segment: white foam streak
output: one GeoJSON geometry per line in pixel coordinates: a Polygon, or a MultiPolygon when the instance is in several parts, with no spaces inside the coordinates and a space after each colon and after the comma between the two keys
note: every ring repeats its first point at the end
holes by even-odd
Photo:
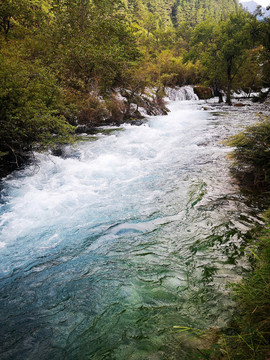
{"type": "MultiPolygon", "coordinates": [[[[14,256],[19,265],[29,260],[30,253],[35,256],[41,256],[47,247],[66,246],[66,233],[72,234],[76,228],[89,234],[89,229],[101,222],[110,224],[115,221],[121,221],[138,216],[148,216],[155,208],[155,204],[165,191],[163,187],[165,182],[176,181],[177,175],[171,173],[170,178],[166,178],[166,172],[175,161],[180,166],[190,161],[197,150],[198,129],[203,126],[203,120],[207,117],[204,113],[183,105],[176,103],[171,105],[172,111],[167,117],[162,116],[149,119],[149,123],[141,126],[124,125],[125,131],[108,136],[102,137],[97,141],[78,144],[74,152],[77,157],[64,159],[50,155],[37,155],[39,162],[39,168],[32,166],[25,170],[25,177],[21,171],[20,178],[15,174],[5,181],[5,185],[8,190],[5,198],[7,203],[1,217],[0,251],[9,256],[9,261],[14,262],[14,256]]],[[[2,272],[12,264],[1,263],[2,272]]],[[[68,241],[78,241],[75,236],[68,241]]]]}

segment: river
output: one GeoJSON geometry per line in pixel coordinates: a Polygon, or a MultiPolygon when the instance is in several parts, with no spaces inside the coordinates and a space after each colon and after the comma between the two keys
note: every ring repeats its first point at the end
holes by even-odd
{"type": "Polygon", "coordinates": [[[1,182],[0,289],[0,334],[1,340],[0,359],[50,359],[137,360],[184,359],[178,337],[172,331],[173,326],[186,326],[205,329],[224,326],[230,319],[234,307],[226,287],[227,282],[238,280],[245,269],[246,262],[243,256],[244,235],[257,220],[258,209],[248,203],[229,173],[230,162],[226,156],[229,150],[220,142],[253,120],[242,110],[233,111],[226,108],[205,111],[201,101],[173,101],[169,105],[171,111],[168,116],[149,117],[141,126],[127,124],[99,134],[64,150],[63,156],[37,154],[37,163],[11,174],[1,182]]]}

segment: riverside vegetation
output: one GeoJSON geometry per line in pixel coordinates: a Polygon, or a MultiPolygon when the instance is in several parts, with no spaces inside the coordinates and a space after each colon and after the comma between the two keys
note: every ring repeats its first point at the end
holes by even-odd
{"type": "Polygon", "coordinates": [[[190,84],[209,86],[222,102],[225,92],[227,104],[231,104],[231,91],[239,89],[256,90],[269,85],[270,72],[269,57],[270,45],[269,41],[270,25],[269,18],[258,22],[256,17],[245,12],[236,0],[219,1],[207,0],[196,1],[162,0],[157,1],[149,0],[73,0],[69,1],[59,0],[2,0],[0,7],[0,139],[1,175],[22,164],[32,148],[45,148],[59,142],[71,142],[73,131],[91,131],[95,126],[126,121],[141,117],[143,108],[150,115],[167,112],[164,102],[165,88],[190,84]]]}
{"type": "MultiPolygon", "coordinates": [[[[257,230],[250,245],[250,261],[252,270],[240,283],[232,285],[234,297],[239,306],[237,314],[231,328],[232,334],[223,336],[221,342],[225,358],[230,359],[252,359],[257,360],[269,358],[270,350],[270,305],[269,301],[270,297],[270,208],[264,214],[265,226],[262,230],[257,230]]],[[[244,131],[228,140],[228,145],[236,147],[231,155],[234,162],[232,170],[235,176],[240,180],[240,184],[246,187],[263,191],[269,202],[270,170],[270,158],[269,154],[270,144],[270,118],[263,118],[259,123],[249,127],[244,131]]]]}

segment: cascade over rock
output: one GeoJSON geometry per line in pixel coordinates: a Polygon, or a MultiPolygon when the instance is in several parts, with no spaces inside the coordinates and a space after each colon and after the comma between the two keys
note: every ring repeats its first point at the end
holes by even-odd
{"type": "Polygon", "coordinates": [[[168,99],[172,101],[176,101],[195,100],[199,100],[199,98],[194,92],[194,90],[192,86],[182,86],[184,87],[167,88],[165,89],[168,99]]]}

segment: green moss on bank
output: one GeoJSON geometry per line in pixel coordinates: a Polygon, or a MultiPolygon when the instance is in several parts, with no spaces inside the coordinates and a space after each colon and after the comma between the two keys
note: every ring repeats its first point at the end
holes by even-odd
{"type": "Polygon", "coordinates": [[[270,189],[270,117],[262,117],[258,123],[246,128],[244,131],[230,138],[226,145],[234,147],[231,157],[234,161],[232,170],[235,177],[239,179],[241,184],[254,189],[270,189]]]}

